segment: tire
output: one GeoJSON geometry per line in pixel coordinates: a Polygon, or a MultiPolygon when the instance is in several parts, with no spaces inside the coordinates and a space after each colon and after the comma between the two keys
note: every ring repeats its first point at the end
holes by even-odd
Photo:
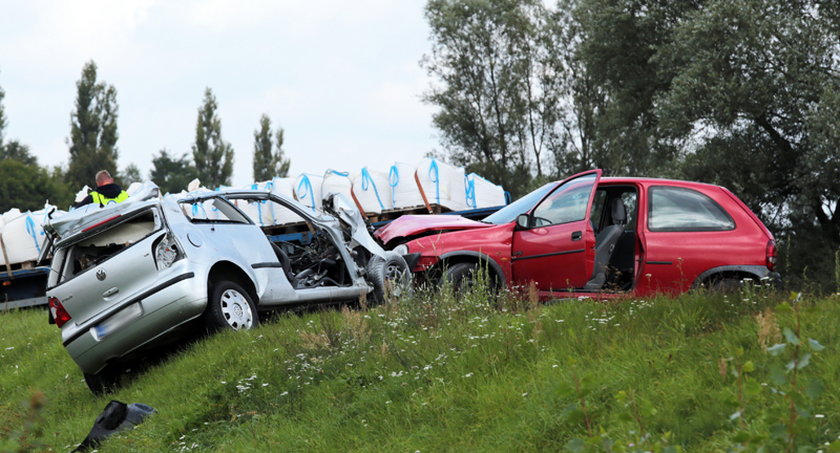
{"type": "MultiPolygon", "coordinates": [[[[441,286],[447,282],[452,285],[453,290],[457,293],[467,292],[472,289],[479,280],[480,263],[459,263],[453,265],[445,270],[441,282],[441,286]]],[[[486,277],[488,288],[491,292],[495,292],[498,288],[498,283],[496,278],[488,268],[486,277]]]]}
{"type": "Polygon", "coordinates": [[[441,282],[441,286],[447,282],[452,285],[452,288],[455,293],[465,292],[471,289],[474,285],[476,281],[477,267],[476,263],[458,263],[446,269],[443,276],[443,281],[441,282]]]}
{"type": "Polygon", "coordinates": [[[374,304],[380,304],[386,301],[386,295],[398,298],[409,292],[412,278],[411,272],[404,258],[400,255],[391,251],[386,251],[384,258],[374,255],[367,265],[366,272],[368,281],[373,287],[373,291],[368,295],[374,304]]]}
{"type": "Polygon", "coordinates": [[[711,280],[709,287],[709,291],[718,294],[733,294],[740,293],[744,285],[743,280],[734,278],[719,278],[721,279],[711,280]]]}
{"type": "Polygon", "coordinates": [[[242,330],[252,329],[259,325],[259,318],[255,304],[250,295],[239,284],[229,281],[221,281],[212,286],[204,317],[205,327],[211,332],[223,329],[242,330]]]}
{"type": "Polygon", "coordinates": [[[118,370],[109,364],[104,369],[97,373],[92,374],[84,373],[84,378],[85,382],[92,393],[97,396],[108,394],[116,390],[119,386],[121,376],[118,370]]]}

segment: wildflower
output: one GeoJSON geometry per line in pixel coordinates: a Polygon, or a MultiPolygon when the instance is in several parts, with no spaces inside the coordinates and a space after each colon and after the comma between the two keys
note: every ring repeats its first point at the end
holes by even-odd
{"type": "Polygon", "coordinates": [[[466,374],[462,377],[466,378],[469,378],[473,376],[475,374],[472,372],[470,372],[466,374]]]}
{"type": "Polygon", "coordinates": [[[529,393],[528,392],[524,392],[523,394],[522,392],[522,397],[524,397],[528,396],[529,393]]]}

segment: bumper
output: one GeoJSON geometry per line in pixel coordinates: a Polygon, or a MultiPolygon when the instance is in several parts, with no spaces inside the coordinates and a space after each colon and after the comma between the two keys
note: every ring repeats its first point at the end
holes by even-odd
{"type": "Polygon", "coordinates": [[[119,308],[102,317],[93,319],[65,338],[64,345],[71,357],[85,373],[95,373],[102,369],[109,360],[120,358],[202,313],[207,303],[206,281],[195,278],[194,273],[186,273],[162,283],[147,291],[120,304],[119,308]]]}

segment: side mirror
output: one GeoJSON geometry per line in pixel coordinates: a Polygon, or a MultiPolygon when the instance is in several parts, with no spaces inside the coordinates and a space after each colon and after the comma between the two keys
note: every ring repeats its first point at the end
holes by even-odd
{"type": "Polygon", "coordinates": [[[526,214],[521,214],[517,217],[516,222],[518,227],[523,229],[527,229],[531,227],[532,221],[531,222],[531,217],[529,214],[525,213],[526,214]]]}

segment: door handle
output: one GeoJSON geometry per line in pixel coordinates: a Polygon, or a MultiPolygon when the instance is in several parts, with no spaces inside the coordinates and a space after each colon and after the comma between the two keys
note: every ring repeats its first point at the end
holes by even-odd
{"type": "Polygon", "coordinates": [[[571,233],[571,238],[573,241],[577,241],[581,239],[582,239],[582,232],[580,231],[576,231],[571,233]]]}
{"type": "Polygon", "coordinates": [[[103,298],[106,298],[118,293],[119,291],[118,287],[114,287],[104,292],[102,295],[103,298]]]}

